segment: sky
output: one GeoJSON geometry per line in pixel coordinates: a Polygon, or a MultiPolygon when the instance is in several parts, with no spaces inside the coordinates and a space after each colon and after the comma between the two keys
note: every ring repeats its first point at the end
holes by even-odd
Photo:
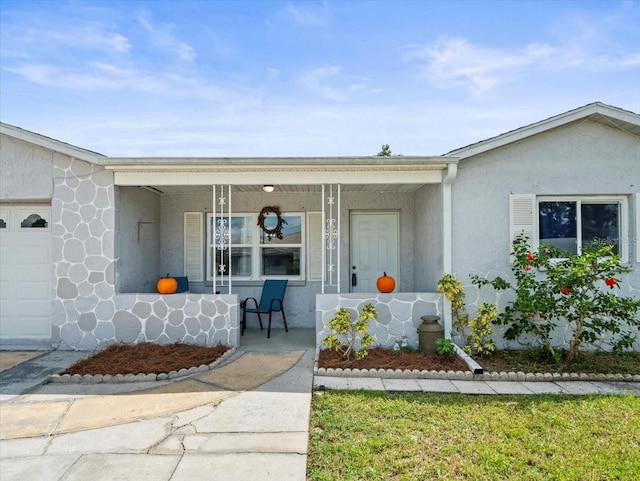
{"type": "Polygon", "coordinates": [[[110,1],[0,0],[0,120],[90,150],[115,157],[209,157],[354,156],[375,154],[387,143],[395,155],[438,155],[596,101],[640,113],[640,1],[265,1],[110,1]]]}

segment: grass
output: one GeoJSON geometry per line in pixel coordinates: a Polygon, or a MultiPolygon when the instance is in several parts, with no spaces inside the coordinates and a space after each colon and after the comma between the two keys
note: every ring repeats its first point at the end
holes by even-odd
{"type": "Polygon", "coordinates": [[[640,399],[632,396],[572,396],[550,395],[516,396],[471,396],[432,394],[399,394],[359,391],[320,392],[313,397],[307,473],[309,480],[423,480],[436,479],[487,480],[517,479],[528,480],[640,480],[640,430],[637,425],[640,414],[640,399]]]}
{"type": "Polygon", "coordinates": [[[573,362],[569,363],[563,362],[556,364],[544,349],[536,349],[535,350],[497,351],[492,357],[485,359],[477,359],[477,362],[490,372],[512,371],[533,372],[552,372],[614,374],[640,374],[640,352],[626,352],[622,353],[602,352],[581,352],[573,362]]]}

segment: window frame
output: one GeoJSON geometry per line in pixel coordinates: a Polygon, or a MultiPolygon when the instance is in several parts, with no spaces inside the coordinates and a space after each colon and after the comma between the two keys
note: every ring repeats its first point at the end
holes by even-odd
{"type": "MultiPolygon", "coordinates": [[[[304,212],[285,212],[281,213],[281,217],[294,216],[298,216],[300,219],[301,230],[300,243],[280,243],[273,245],[282,248],[298,248],[300,252],[300,275],[262,275],[262,250],[269,247],[269,244],[262,244],[260,236],[261,228],[257,225],[259,213],[249,212],[232,212],[230,218],[239,217],[250,217],[252,229],[251,232],[253,241],[249,244],[232,244],[231,248],[251,248],[251,276],[240,276],[234,275],[230,278],[234,281],[256,281],[268,279],[281,278],[292,280],[306,280],[306,270],[306,216],[304,212]]],[[[205,257],[206,267],[206,281],[210,282],[213,281],[212,269],[213,250],[213,232],[212,225],[213,213],[208,212],[206,218],[206,253],[205,257]]],[[[227,215],[221,216],[219,214],[215,217],[228,217],[227,215]]],[[[220,279],[219,275],[215,276],[220,279]]]]}
{"type": "Polygon", "coordinates": [[[583,195],[567,195],[557,196],[537,195],[536,200],[535,223],[536,223],[535,238],[538,246],[541,245],[539,220],[540,218],[540,203],[547,202],[576,202],[576,218],[577,252],[579,256],[582,252],[582,204],[612,204],[617,203],[619,206],[619,223],[618,227],[619,231],[619,253],[622,263],[628,262],[629,256],[628,227],[628,200],[627,196],[621,195],[599,195],[595,196],[583,195]]]}

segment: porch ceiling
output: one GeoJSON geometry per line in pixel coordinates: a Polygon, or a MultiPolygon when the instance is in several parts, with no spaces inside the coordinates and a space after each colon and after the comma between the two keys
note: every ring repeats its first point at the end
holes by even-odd
{"type": "MultiPolygon", "coordinates": [[[[415,191],[424,185],[416,183],[407,183],[403,184],[341,184],[341,192],[404,192],[409,193],[415,191]]],[[[212,193],[212,185],[147,185],[146,187],[160,194],[167,195],[191,194],[206,193],[212,193]]],[[[322,188],[321,185],[276,185],[274,187],[274,193],[286,194],[291,193],[320,193],[322,188]]],[[[231,189],[235,192],[248,193],[261,193],[267,195],[263,191],[261,185],[233,185],[231,189]]]]}

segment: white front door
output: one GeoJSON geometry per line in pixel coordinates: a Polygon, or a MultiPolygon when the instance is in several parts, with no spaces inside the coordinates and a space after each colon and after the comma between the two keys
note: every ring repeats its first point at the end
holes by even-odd
{"type": "Polygon", "coordinates": [[[52,274],[51,251],[51,207],[31,205],[15,206],[0,205],[0,340],[47,340],[51,338],[51,282],[52,274]]]}
{"type": "Polygon", "coordinates": [[[398,289],[398,229],[399,217],[398,213],[350,213],[350,226],[351,292],[377,293],[376,281],[385,272],[396,279],[396,293],[398,289]]]}

